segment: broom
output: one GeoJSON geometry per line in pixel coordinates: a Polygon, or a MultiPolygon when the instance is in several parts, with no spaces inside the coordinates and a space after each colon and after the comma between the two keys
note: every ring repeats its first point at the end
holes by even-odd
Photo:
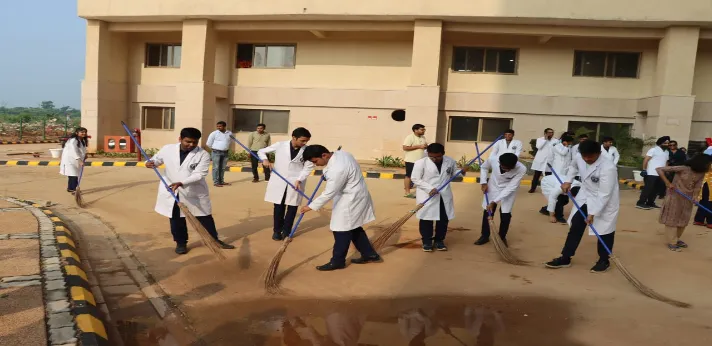
{"type": "MultiPolygon", "coordinates": [[[[490,233],[493,239],[494,246],[497,252],[504,261],[516,265],[525,265],[527,262],[518,259],[510,252],[508,247],[500,236],[498,231],[499,229],[495,224],[493,218],[493,213],[488,208],[487,211],[489,216],[488,220],[490,227],[491,232],[490,233]]],[[[475,146],[478,157],[482,157],[481,156],[477,142],[476,141],[475,146]]],[[[487,191],[484,195],[487,205],[489,205],[489,200],[487,191]]],[[[482,162],[482,158],[478,159],[481,167],[482,162]]]]}
{"type": "Polygon", "coordinates": [[[81,208],[84,208],[84,202],[82,196],[81,197],[80,184],[82,179],[84,167],[84,160],[83,163],[80,168],[80,173],[78,179],[77,186],[76,186],[74,195],[76,204],[81,208]]]}
{"type": "MultiPolygon", "coordinates": [[[[280,292],[279,282],[277,279],[277,271],[282,258],[288,246],[291,242],[298,227],[303,218],[304,213],[301,213],[297,221],[293,227],[289,235],[275,255],[272,259],[264,277],[264,286],[268,293],[275,294],[280,292]]],[[[311,202],[319,189],[323,181],[327,179],[323,174],[316,187],[308,199],[307,205],[311,202]]],[[[337,150],[341,150],[341,146],[339,146],[337,150]]]]}
{"type": "MultiPolygon", "coordinates": [[[[610,249],[603,241],[600,235],[592,224],[588,225],[604,248],[615,265],[627,280],[637,288],[640,292],[649,297],[657,300],[679,307],[688,308],[692,305],[683,302],[668,298],[656,292],[642,283],[627,270],[618,257],[614,255],[610,249]]],[[[587,220],[587,215],[581,209],[581,208],[569,190],[567,194],[580,214],[587,220]]],[[[559,183],[563,184],[564,183],[551,165],[552,164],[547,164],[559,183]]]]}
{"type": "MultiPolygon", "coordinates": [[[[423,202],[419,204],[413,209],[407,212],[404,216],[399,219],[388,228],[376,239],[372,243],[375,250],[380,250],[397,231],[416,213],[423,208],[426,203],[436,195],[436,194],[430,196],[423,202]]],[[[459,171],[441,186],[437,190],[438,193],[454,180],[457,177],[462,173],[459,171]]],[[[483,153],[490,149],[495,143],[504,136],[500,135],[488,146],[484,149],[483,153]]],[[[480,156],[480,154],[467,163],[465,167],[472,165],[480,156]]]]}
{"type": "Polygon", "coordinates": [[[703,206],[698,202],[696,201],[691,197],[685,194],[678,189],[676,188],[674,188],[675,192],[676,192],[690,201],[695,205],[708,213],[712,215],[712,210],[709,209],[703,206]]]}
{"type": "MultiPolygon", "coordinates": [[[[215,238],[213,238],[199,221],[179,199],[176,193],[174,193],[156,167],[154,167],[153,170],[159,178],[160,180],[176,202],[179,208],[193,228],[196,230],[204,244],[209,248],[218,259],[223,260],[226,258],[215,238]]],[[[140,151],[144,157],[149,158],[125,123],[122,121],[121,123],[124,129],[140,151]]]]}

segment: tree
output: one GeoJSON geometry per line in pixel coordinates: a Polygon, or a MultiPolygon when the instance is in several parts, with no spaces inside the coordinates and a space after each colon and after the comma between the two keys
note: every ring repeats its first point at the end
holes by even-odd
{"type": "Polygon", "coordinates": [[[54,105],[53,101],[42,101],[40,105],[41,108],[45,110],[51,110],[55,109],[55,105],[54,105]]]}

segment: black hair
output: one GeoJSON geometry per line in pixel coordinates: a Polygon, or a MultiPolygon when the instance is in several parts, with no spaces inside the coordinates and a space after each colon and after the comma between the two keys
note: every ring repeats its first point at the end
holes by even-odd
{"type": "Polygon", "coordinates": [[[583,155],[601,154],[601,147],[600,143],[597,142],[592,140],[587,140],[579,144],[579,151],[583,157],[583,155]]]}
{"type": "Polygon", "coordinates": [[[432,143],[428,145],[427,148],[428,153],[444,154],[445,152],[445,146],[439,143],[432,143]]]}
{"type": "Polygon", "coordinates": [[[76,139],[77,141],[77,147],[87,147],[88,145],[88,138],[86,137],[82,138],[78,136],[78,133],[84,131],[84,132],[88,132],[87,128],[81,127],[77,127],[79,128],[76,128],[72,135],[62,144],[62,148],[64,148],[66,144],[66,142],[70,140],[71,139],[76,139]]]}
{"type": "Polygon", "coordinates": [[[412,131],[414,131],[418,130],[422,128],[425,128],[425,126],[421,124],[414,124],[412,127],[412,131]]]}
{"type": "Polygon", "coordinates": [[[330,152],[327,148],[321,145],[308,145],[304,150],[302,156],[305,161],[310,161],[315,158],[321,158],[322,155],[330,152]]]}
{"type": "Polygon", "coordinates": [[[220,125],[227,126],[226,122],[224,121],[220,121],[216,123],[218,124],[216,125],[220,125]]]}
{"type": "Polygon", "coordinates": [[[311,134],[306,128],[300,127],[295,129],[294,129],[292,133],[292,137],[299,138],[303,137],[310,138],[311,138],[311,134]]]}
{"type": "Polygon", "coordinates": [[[659,146],[665,142],[666,141],[670,141],[670,137],[668,136],[665,136],[658,138],[656,142],[656,145],[659,146]]]}
{"type": "Polygon", "coordinates": [[[559,139],[563,142],[573,142],[574,139],[570,134],[566,133],[559,139]]]}
{"type": "Polygon", "coordinates": [[[261,123],[257,124],[257,127],[261,127],[260,126],[264,128],[265,129],[266,129],[266,125],[264,123],[261,123]]]}
{"type": "Polygon", "coordinates": [[[515,167],[518,161],[518,157],[515,154],[511,153],[505,153],[499,156],[499,164],[506,168],[510,168],[510,169],[515,167]]]}
{"type": "Polygon", "coordinates": [[[509,133],[513,135],[515,134],[515,131],[512,129],[508,129],[503,132],[505,133],[509,133]]]}
{"type": "Polygon", "coordinates": [[[188,127],[187,128],[183,128],[180,132],[180,137],[183,138],[189,138],[199,140],[201,137],[201,131],[196,128],[188,127]]]}
{"type": "Polygon", "coordinates": [[[544,130],[544,134],[545,133],[549,131],[552,131],[553,133],[553,129],[551,128],[547,128],[544,130]]]}
{"type": "Polygon", "coordinates": [[[586,134],[582,134],[577,137],[580,139],[587,139],[590,137],[586,134]]]}
{"type": "Polygon", "coordinates": [[[678,143],[676,140],[670,140],[669,143],[671,146],[674,142],[676,146],[678,143]]]}
{"type": "Polygon", "coordinates": [[[690,167],[693,172],[700,173],[707,173],[710,167],[711,157],[708,155],[700,154],[697,154],[683,164],[690,167]]]}
{"type": "Polygon", "coordinates": [[[604,136],[601,141],[604,142],[608,142],[608,141],[612,142],[615,140],[612,137],[608,136],[604,136]]]}

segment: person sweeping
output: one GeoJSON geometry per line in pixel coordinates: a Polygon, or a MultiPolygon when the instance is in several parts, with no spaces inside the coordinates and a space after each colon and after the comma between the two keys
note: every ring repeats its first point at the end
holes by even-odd
{"type": "Polygon", "coordinates": [[[668,166],[656,168],[658,175],[669,191],[664,200],[659,219],[660,223],[665,225],[665,233],[668,249],[672,251],[679,251],[689,246],[680,239],[688,224],[691,216],[694,205],[692,201],[675,192],[676,189],[685,195],[694,197],[695,202],[699,202],[699,197],[706,174],[710,168],[710,157],[703,154],[699,154],[687,161],[681,166],[668,166]],[[675,174],[672,182],[667,178],[671,173],[675,174]]]}
{"type": "Polygon", "coordinates": [[[313,200],[309,205],[302,207],[301,213],[306,213],[312,210],[319,210],[333,198],[333,206],[330,224],[330,228],[334,237],[334,243],[332,257],[329,262],[316,268],[321,271],[329,271],[346,268],[346,255],[352,242],[361,256],[360,258],[352,259],[350,263],[363,264],[382,261],[381,257],[374,249],[362,226],[375,220],[373,203],[365,182],[360,166],[352,154],[343,151],[331,152],[322,145],[310,145],[304,151],[303,156],[305,160],[310,162],[317,166],[325,166],[324,175],[328,177],[325,189],[322,194],[313,200]]]}
{"type": "Polygon", "coordinates": [[[78,127],[68,140],[64,143],[60,163],[60,174],[68,177],[68,183],[67,192],[74,194],[79,182],[80,171],[87,157],[87,148],[88,144],[87,129],[82,127],[78,127]]]}

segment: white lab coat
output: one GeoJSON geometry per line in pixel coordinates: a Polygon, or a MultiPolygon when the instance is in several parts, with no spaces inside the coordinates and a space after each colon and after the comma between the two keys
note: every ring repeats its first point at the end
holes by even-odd
{"type": "MultiPolygon", "coordinates": [[[[489,202],[500,204],[500,209],[502,213],[511,213],[516,196],[516,192],[520,185],[522,179],[526,173],[527,169],[521,162],[517,162],[516,166],[511,170],[502,174],[498,162],[493,167],[493,161],[487,160],[482,164],[480,172],[480,180],[481,184],[488,184],[488,192],[489,202]],[[491,168],[492,172],[488,181],[488,174],[491,168]]],[[[482,208],[486,210],[487,204],[487,199],[483,196],[482,208]]]]}
{"type": "Polygon", "coordinates": [[[616,167],[618,163],[618,162],[620,158],[620,154],[615,146],[611,146],[608,151],[601,144],[601,157],[604,157],[610,160],[616,167]]]}
{"type": "Polygon", "coordinates": [[[559,142],[558,139],[553,138],[549,140],[546,140],[545,137],[539,137],[536,141],[537,152],[531,167],[532,170],[544,172],[548,172],[550,171],[546,163],[551,163],[553,159],[553,153],[552,149],[554,144],[559,142]]]}
{"type": "Polygon", "coordinates": [[[566,146],[561,143],[554,143],[552,146],[552,152],[553,158],[551,163],[555,171],[560,174],[566,175],[567,170],[570,165],[572,158],[570,147],[566,146]],[[559,172],[564,172],[560,173],[559,172]]]}
{"type": "MultiPolygon", "coordinates": [[[[542,193],[547,200],[547,210],[550,212],[554,212],[556,203],[559,196],[564,193],[561,187],[561,182],[560,184],[553,174],[542,178],[541,183],[542,193]]],[[[576,187],[582,184],[577,180],[572,181],[572,187],[576,187]]],[[[558,171],[555,172],[559,173],[558,171]]]]}
{"type": "Polygon", "coordinates": [[[76,138],[70,138],[65,144],[64,149],[63,147],[60,163],[60,174],[67,176],[79,176],[80,170],[80,162],[83,161],[87,154],[87,149],[84,145],[77,147],[78,141],[76,138]]]}
{"type": "MultiPolygon", "coordinates": [[[[429,196],[430,191],[439,187],[446,183],[449,179],[457,174],[460,170],[457,166],[456,161],[449,157],[443,155],[443,160],[440,172],[439,173],[437,167],[428,156],[415,162],[411,177],[413,183],[416,187],[416,200],[418,204],[424,202],[429,196]]],[[[416,217],[422,220],[431,220],[436,221],[440,220],[440,201],[442,197],[448,220],[451,220],[455,218],[453,194],[449,183],[447,186],[431,199],[417,212],[416,217]]]]}
{"type": "Polygon", "coordinates": [[[333,232],[343,232],[353,230],[375,220],[373,203],[358,162],[351,154],[344,151],[338,151],[333,153],[324,171],[324,175],[327,177],[325,190],[308,205],[313,210],[320,210],[328,201],[333,199],[333,206],[330,227],[333,232]]]}
{"type": "Polygon", "coordinates": [[[514,139],[508,143],[505,139],[501,139],[495,143],[492,148],[489,158],[497,161],[499,156],[505,153],[512,153],[519,157],[521,153],[522,149],[522,142],[518,140],[514,139]]]}
{"type": "MultiPolygon", "coordinates": [[[[208,187],[205,178],[208,174],[210,163],[210,154],[198,146],[188,154],[184,161],[180,165],[180,143],[166,145],[155,155],[150,159],[158,166],[165,165],[163,176],[167,184],[180,182],[184,185],[177,190],[179,199],[194,216],[206,216],[212,213],[208,187]]],[[[166,217],[171,217],[175,201],[163,183],[159,182],[155,211],[166,217]]],[[[185,216],[181,211],[181,217],[185,216]]]]}
{"type": "MultiPolygon", "coordinates": [[[[581,176],[581,188],[576,196],[576,200],[580,206],[587,205],[587,215],[594,215],[594,221],[593,225],[600,235],[606,235],[614,232],[620,207],[618,175],[617,168],[613,162],[601,156],[594,164],[588,165],[578,154],[570,166],[566,181],[573,182],[575,176],[581,176]]],[[[575,206],[571,211],[568,221],[569,225],[578,209],[575,206]]],[[[589,229],[589,234],[594,235],[593,231],[589,229]]]]}
{"type": "MultiPolygon", "coordinates": [[[[268,159],[267,154],[274,152],[275,156],[274,169],[285,178],[293,185],[298,181],[301,181],[301,189],[305,192],[307,179],[314,168],[314,164],[308,161],[304,161],[302,156],[305,147],[301,147],[295,158],[292,161],[290,152],[291,141],[284,141],[275,143],[268,147],[258,150],[258,157],[263,161],[268,159]]],[[[265,196],[265,201],[275,204],[281,204],[286,189],[286,194],[285,204],[292,206],[299,206],[302,200],[302,196],[292,188],[288,186],[286,182],[278,177],[273,177],[268,183],[265,196]]]]}

